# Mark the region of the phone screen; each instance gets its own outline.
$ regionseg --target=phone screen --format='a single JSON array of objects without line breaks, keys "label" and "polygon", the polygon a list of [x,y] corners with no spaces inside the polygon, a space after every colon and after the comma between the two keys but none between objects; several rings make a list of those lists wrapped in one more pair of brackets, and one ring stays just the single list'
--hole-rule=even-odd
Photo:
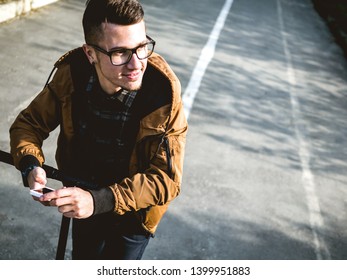
[{"label": "phone screen", "polygon": [[47,188],[46,187],[42,189],[42,193],[45,194],[53,191],[53,189]]}]

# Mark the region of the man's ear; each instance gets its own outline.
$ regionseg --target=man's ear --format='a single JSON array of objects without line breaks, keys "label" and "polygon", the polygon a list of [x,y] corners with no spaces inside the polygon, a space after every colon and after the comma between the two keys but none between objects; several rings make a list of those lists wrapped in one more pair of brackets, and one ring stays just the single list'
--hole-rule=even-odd
[{"label": "man's ear", "polygon": [[82,47],[84,52],[86,55],[90,63],[91,64],[95,64],[96,59],[95,54],[95,52],[93,48],[86,44],[85,43]]}]

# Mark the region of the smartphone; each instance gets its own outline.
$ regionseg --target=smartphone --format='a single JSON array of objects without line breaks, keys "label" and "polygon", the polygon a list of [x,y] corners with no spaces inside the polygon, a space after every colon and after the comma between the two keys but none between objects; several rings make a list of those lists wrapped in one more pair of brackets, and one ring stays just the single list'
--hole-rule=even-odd
[{"label": "smartphone", "polygon": [[30,190],[30,194],[35,197],[39,197],[38,198],[42,196],[43,194],[54,191],[54,189],[46,187],[43,188],[39,190]]}]

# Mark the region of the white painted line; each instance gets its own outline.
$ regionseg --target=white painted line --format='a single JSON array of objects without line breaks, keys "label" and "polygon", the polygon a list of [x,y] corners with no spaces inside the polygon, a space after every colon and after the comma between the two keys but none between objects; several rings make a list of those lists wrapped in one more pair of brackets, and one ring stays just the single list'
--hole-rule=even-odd
[{"label": "white painted line", "polygon": [[317,260],[318,259],[331,259],[330,253],[320,233],[324,224],[320,209],[319,200],[316,193],[316,188],[314,179],[314,175],[311,170],[310,163],[311,155],[308,140],[307,142],[306,130],[304,125],[298,122],[303,119],[296,90],[297,84],[295,73],[293,66],[292,56],[288,45],[287,36],[285,30],[281,0],[277,0],[277,6],[280,26],[280,30],[282,35],[282,41],[286,58],[287,68],[287,72],[292,109],[292,117],[295,127],[295,132],[299,145],[299,154],[302,171],[302,180],[306,195],[307,204],[309,212],[310,225],[313,237],[313,243]]},{"label": "white painted line", "polygon": [[206,44],[202,50],[198,61],[194,69],[191,77],[187,87],[182,97],[183,101],[185,114],[187,119],[189,118],[190,112],[193,106],[194,100],[198,91],[203,77],[210,62],[214,56],[215,50],[216,45],[220,35],[220,33],[224,26],[227,17],[232,6],[233,0],[226,0],[213,29]]}]

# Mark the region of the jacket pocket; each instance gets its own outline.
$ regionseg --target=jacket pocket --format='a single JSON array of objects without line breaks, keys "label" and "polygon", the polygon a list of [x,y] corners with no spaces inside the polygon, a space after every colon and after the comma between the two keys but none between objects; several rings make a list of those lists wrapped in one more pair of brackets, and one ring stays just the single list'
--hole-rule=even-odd
[{"label": "jacket pocket", "polygon": [[168,176],[172,179],[173,175],[172,164],[172,155],[170,147],[170,143],[168,137],[164,135],[149,136],[145,138],[139,143],[137,153],[139,172],[143,172],[150,167],[150,164],[157,160],[162,162],[158,168],[163,168],[164,164],[165,166],[166,172]]}]

